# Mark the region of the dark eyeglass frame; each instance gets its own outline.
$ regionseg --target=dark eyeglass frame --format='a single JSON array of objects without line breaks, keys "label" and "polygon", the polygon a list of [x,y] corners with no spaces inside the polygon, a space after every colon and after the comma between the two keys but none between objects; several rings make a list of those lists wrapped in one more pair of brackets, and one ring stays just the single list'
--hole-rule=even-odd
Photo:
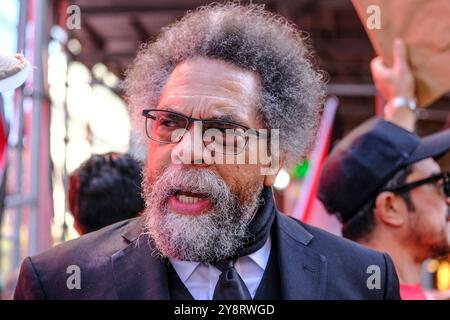
[{"label": "dark eyeglass frame", "polygon": [[416,181],[410,183],[395,187],[382,190],[383,191],[388,191],[400,194],[411,190],[422,185],[439,181],[439,180],[443,179],[443,187],[444,193],[446,197],[450,197],[450,171],[446,171],[437,174],[433,174],[433,175],[427,178]]},{"label": "dark eyeglass frame", "polygon": [[152,138],[148,131],[148,127],[147,122],[151,117],[150,112],[163,112],[181,117],[187,120],[187,123],[185,128],[182,129],[188,130],[194,122],[211,123],[218,123],[232,125],[242,129],[253,134],[258,137],[267,138],[270,136],[255,130],[257,129],[252,129],[244,125],[231,121],[224,120],[218,119],[203,119],[195,118],[173,111],[169,110],[155,109],[143,109],[142,114],[146,120],[145,126],[146,134],[148,138],[159,143],[166,144],[175,144],[181,141],[182,137],[177,141],[172,142],[162,141]]}]

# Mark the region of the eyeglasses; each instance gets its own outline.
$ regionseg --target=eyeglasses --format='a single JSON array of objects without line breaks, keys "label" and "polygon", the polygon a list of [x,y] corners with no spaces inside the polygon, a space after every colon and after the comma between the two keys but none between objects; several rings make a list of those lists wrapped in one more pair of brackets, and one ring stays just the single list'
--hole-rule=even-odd
[{"label": "eyeglasses", "polygon": [[389,188],[382,191],[390,191],[396,193],[403,193],[411,190],[422,185],[430,183],[434,183],[442,179],[443,180],[443,184],[441,189],[442,193],[446,198],[450,197],[450,171],[442,172],[431,176],[427,178],[423,179],[410,183],[399,186],[393,188]]},{"label": "eyeglasses", "polygon": [[265,134],[240,124],[231,121],[215,119],[201,119],[193,118],[177,112],[167,110],[151,109],[146,109],[141,113],[145,118],[145,125],[147,137],[150,139],[163,144],[175,144],[182,140],[184,136],[194,122],[202,122],[202,129],[203,143],[205,147],[219,153],[236,155],[242,152],[247,144],[249,134],[259,137],[267,137]]}]

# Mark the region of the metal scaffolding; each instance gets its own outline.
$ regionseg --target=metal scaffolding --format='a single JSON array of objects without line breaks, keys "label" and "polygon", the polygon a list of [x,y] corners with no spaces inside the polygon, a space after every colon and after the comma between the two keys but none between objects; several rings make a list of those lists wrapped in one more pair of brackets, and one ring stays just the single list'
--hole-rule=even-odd
[{"label": "metal scaffolding", "polygon": [[[50,171],[49,138],[50,132],[49,127],[50,113],[48,97],[46,89],[46,64],[48,40],[48,25],[47,20],[48,4],[46,0],[31,1],[20,0],[20,5],[17,44],[17,51],[23,53],[32,58],[33,70],[33,77],[16,91],[14,119],[10,129],[8,167],[10,186],[9,193],[5,198],[5,208],[11,216],[11,231],[3,240],[11,242],[11,259],[10,266],[12,270],[17,269],[25,255],[32,255],[49,248],[52,244],[51,240],[50,223],[52,215]],[[26,104],[32,104],[31,112],[24,112]],[[31,131],[27,129],[26,123],[31,123]],[[24,251],[24,242],[27,238],[27,247]],[[23,234],[22,229],[27,230],[27,235]]]}]

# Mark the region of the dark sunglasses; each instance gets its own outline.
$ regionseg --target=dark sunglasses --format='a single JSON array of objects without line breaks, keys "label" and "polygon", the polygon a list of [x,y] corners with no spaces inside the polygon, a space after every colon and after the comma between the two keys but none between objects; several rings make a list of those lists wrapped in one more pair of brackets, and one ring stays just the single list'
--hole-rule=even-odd
[{"label": "dark sunglasses", "polygon": [[443,181],[443,192],[446,197],[450,197],[450,171],[446,171],[448,172],[443,172],[430,176],[430,177],[413,182],[399,186],[391,188],[385,189],[382,191],[390,191],[396,193],[403,193],[411,190],[422,185],[430,183],[434,183],[442,179]]}]

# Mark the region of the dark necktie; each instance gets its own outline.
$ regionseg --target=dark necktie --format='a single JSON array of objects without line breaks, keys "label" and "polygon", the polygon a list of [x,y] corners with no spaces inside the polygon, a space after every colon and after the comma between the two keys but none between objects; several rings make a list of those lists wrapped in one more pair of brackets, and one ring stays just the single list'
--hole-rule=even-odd
[{"label": "dark necktie", "polygon": [[252,299],[248,289],[240,276],[234,267],[234,263],[233,259],[228,261],[220,262],[216,262],[211,265],[216,266],[222,273],[220,276],[214,291],[213,300],[250,300]]}]

